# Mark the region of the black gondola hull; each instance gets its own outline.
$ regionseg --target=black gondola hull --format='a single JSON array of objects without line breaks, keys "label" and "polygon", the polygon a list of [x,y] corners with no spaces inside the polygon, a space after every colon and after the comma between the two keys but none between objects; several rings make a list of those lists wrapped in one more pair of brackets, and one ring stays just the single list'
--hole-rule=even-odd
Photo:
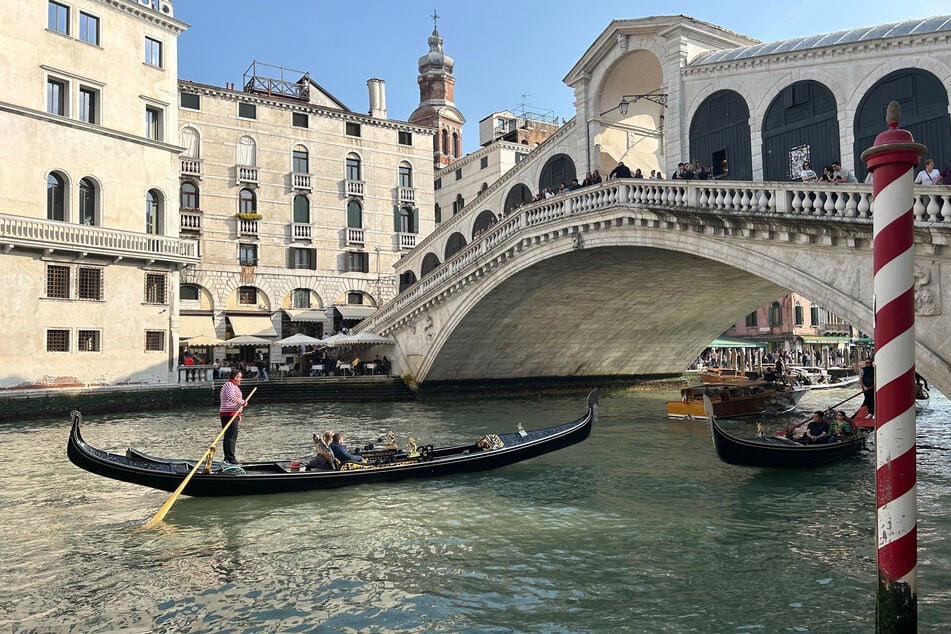
[{"label": "black gondola hull", "polygon": [[725,463],[742,466],[773,468],[807,468],[829,464],[853,456],[865,448],[867,435],[863,432],[843,441],[813,445],[803,445],[791,440],[779,438],[753,439],[745,439],[734,436],[724,431],[715,419],[710,423],[714,444],[718,455]]}]

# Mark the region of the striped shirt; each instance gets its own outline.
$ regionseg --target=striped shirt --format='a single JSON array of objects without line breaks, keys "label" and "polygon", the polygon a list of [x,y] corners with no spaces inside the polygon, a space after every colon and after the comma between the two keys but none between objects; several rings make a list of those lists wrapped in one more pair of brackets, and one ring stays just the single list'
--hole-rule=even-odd
[{"label": "striped shirt", "polygon": [[242,392],[237,384],[230,380],[223,384],[220,393],[220,415],[226,415],[234,414],[244,403]]}]

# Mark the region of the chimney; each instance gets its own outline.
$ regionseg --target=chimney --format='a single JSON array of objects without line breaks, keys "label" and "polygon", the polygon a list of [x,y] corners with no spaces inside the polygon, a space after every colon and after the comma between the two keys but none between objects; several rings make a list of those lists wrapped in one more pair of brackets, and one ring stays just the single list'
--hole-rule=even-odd
[{"label": "chimney", "polygon": [[370,78],[367,82],[369,93],[369,115],[375,118],[386,119],[387,117],[385,98],[385,83],[382,79]]}]

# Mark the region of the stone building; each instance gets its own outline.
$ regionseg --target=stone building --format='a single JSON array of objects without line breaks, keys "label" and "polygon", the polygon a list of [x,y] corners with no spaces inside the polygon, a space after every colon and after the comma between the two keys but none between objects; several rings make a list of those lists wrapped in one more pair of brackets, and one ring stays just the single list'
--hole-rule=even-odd
[{"label": "stone building", "polygon": [[5,362],[0,373],[0,388],[16,388],[102,384],[162,383],[172,380],[176,366],[179,270],[198,261],[197,243],[179,237],[175,203],[178,193],[177,38],[188,26],[173,17],[172,3],[164,0],[59,0],[23,2],[3,0],[0,33],[4,78],[0,104],[0,135],[9,149],[0,160],[0,170],[7,185],[0,191],[0,286],[8,291],[0,312],[4,326]]}]

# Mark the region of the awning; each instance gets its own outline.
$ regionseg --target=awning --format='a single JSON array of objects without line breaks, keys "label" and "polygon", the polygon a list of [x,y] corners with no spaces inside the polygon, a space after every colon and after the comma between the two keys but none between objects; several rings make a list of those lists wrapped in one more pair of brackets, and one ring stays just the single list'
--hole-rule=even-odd
[{"label": "awning", "polygon": [[235,336],[249,335],[260,337],[277,337],[277,333],[273,327],[270,317],[264,316],[243,316],[227,315],[230,322]]},{"label": "awning", "polygon": [[361,320],[375,313],[377,309],[377,307],[357,305],[338,305],[334,307],[344,320]]},{"label": "awning", "polygon": [[200,336],[205,336],[213,338],[217,338],[214,324],[212,316],[208,315],[180,315],[179,320],[179,339],[188,339]]},{"label": "awning", "polygon": [[724,338],[719,338],[710,343],[708,347],[715,348],[767,348],[768,344],[763,342],[759,342],[747,340],[736,339],[723,337]]},{"label": "awning", "polygon": [[848,341],[853,344],[863,344],[870,345],[874,342],[871,338],[865,337],[858,337],[856,338],[852,338]]},{"label": "awning", "polygon": [[284,311],[289,317],[292,322],[324,322],[328,321],[328,318],[323,310],[305,309],[285,309]]},{"label": "awning", "polygon": [[842,336],[799,336],[805,344],[831,344],[848,343],[850,338]]}]

